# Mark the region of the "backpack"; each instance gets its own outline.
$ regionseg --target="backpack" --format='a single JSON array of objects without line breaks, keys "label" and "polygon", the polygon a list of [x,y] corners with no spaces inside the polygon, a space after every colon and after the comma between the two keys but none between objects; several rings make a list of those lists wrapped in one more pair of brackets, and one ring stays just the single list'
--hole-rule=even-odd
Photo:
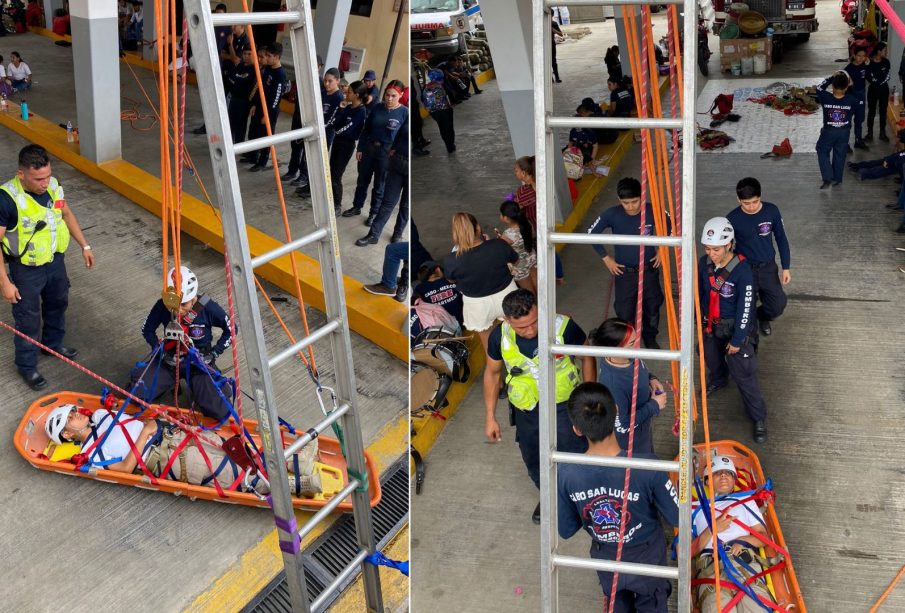
[{"label": "backpack", "polygon": [[442,86],[436,87],[425,87],[422,92],[422,100],[424,108],[430,113],[446,109],[450,107],[447,95]]},{"label": "backpack", "polygon": [[[708,112],[713,115],[727,115],[733,110],[734,95],[728,94],[719,94],[714,100],[714,101]],[[718,111],[714,114],[714,110]]]},{"label": "backpack", "polygon": [[568,147],[563,153],[563,160],[568,178],[576,180],[582,178],[584,172],[583,163],[584,159],[579,149],[575,147]]},{"label": "backpack", "polygon": [[431,368],[441,375],[449,376],[452,380],[461,383],[467,381],[470,375],[469,352],[467,345],[463,341],[459,340],[454,329],[439,326],[426,328],[415,340],[411,351],[412,355],[412,361]]}]

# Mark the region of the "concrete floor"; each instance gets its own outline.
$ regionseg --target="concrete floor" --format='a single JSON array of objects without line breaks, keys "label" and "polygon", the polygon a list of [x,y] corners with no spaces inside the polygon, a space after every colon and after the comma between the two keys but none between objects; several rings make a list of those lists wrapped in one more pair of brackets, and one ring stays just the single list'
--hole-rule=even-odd
[{"label": "concrete floor", "polygon": [[[62,604],[73,611],[176,611],[184,609],[254,545],[273,530],[272,515],[265,510],[197,502],[132,488],[74,479],[32,469],[7,441],[0,451],[0,526],[0,541],[7,567],[0,593],[3,611],[34,613],[57,610]],[[131,365],[148,351],[139,331],[149,308],[158,297],[161,277],[160,221],[143,209],[59,162],[53,166],[97,256],[96,268],[88,272],[72,249],[68,267],[72,282],[66,343],[81,350],[79,361],[89,369],[122,384]],[[405,365],[354,333],[352,337],[364,441],[370,445],[385,425],[404,417],[408,401]],[[27,100],[35,112],[63,122],[72,115],[70,54],[41,36],[23,35],[3,39],[3,51],[19,49],[35,69],[37,85]],[[273,373],[280,414],[294,425],[309,427],[321,416],[310,382],[299,364],[282,366]],[[2,333],[0,343],[0,386],[5,392],[0,427],[11,435],[26,406],[41,394],[26,388],[14,370],[11,334]],[[183,242],[183,259],[199,275],[203,291],[225,306],[226,296],[222,255],[187,237]],[[99,383],[51,358],[42,358],[39,368],[50,383],[45,393],[60,390],[100,391]],[[147,144],[154,134],[124,129],[126,158],[154,173],[157,169],[156,148]],[[14,176],[17,151],[28,142],[5,130],[0,130],[0,177]],[[262,303],[264,328],[269,348],[285,346],[287,340],[266,305]],[[253,203],[258,227],[276,232],[278,217],[263,201]],[[328,343],[317,343],[315,351],[322,376],[332,383],[334,367]],[[357,255],[365,279],[371,279],[380,263],[374,247]],[[277,307],[297,335],[301,328],[293,298]],[[200,166],[208,155],[199,136],[191,145]],[[9,305],[1,303],[0,319],[12,323]],[[308,310],[312,325],[323,323],[323,314]],[[239,333],[240,372],[247,381],[244,362]],[[190,128],[201,120],[196,109],[188,120]],[[296,230],[306,223],[295,209]],[[347,273],[356,271],[354,259],[343,266]],[[242,176],[263,185],[263,175]],[[344,258],[352,250],[344,237]],[[350,241],[360,235],[349,227]],[[246,399],[246,415],[255,411]],[[281,293],[271,286],[270,295]]]},{"label": "concrete floor", "polygon": [[[698,156],[696,226],[735,207],[734,184],[742,175],[760,177],[766,198],[780,205],[792,245],[792,280],[788,309],[774,326],[775,334],[761,344],[759,377],[770,411],[770,440],[755,447],[736,390],[727,389],[710,400],[710,431],[713,438],[730,438],[756,448],[767,476],[773,477],[777,492],[777,510],[809,610],[866,612],[903,564],[901,546],[905,541],[905,477],[899,461],[905,451],[901,413],[905,382],[899,363],[903,338],[896,307],[905,279],[897,269],[904,257],[893,248],[903,243],[892,231],[901,219],[883,209],[897,187],[891,180],[860,183],[849,173],[842,186],[821,193],[815,154],[801,154],[782,161],[730,153]],[[515,612],[540,610],[539,535],[529,516],[539,498],[525,472],[511,429],[504,425],[502,444],[485,444],[480,384],[473,387],[428,457],[423,495],[413,497],[413,611]],[[422,239],[437,259],[450,247],[449,218],[455,210],[469,210],[486,226],[498,225],[496,210],[501,197],[516,185],[512,172],[513,158],[496,84],[488,83],[485,93],[456,108],[458,151],[448,161],[444,153],[413,161],[414,211]],[[571,246],[562,253],[568,283],[557,288],[559,310],[570,313],[586,330],[599,324],[610,305],[601,304],[611,280],[591,249]],[[807,44],[792,48],[767,76],[781,81],[829,74],[845,54],[845,31],[835,2],[817,3],[821,29]],[[602,87],[602,51],[614,38],[611,23],[591,25],[593,35],[559,49],[559,64],[564,83],[554,89],[558,108],[568,108]],[[593,573],[564,568],[559,574],[560,611],[597,611],[601,605],[600,588]],[[655,424],[655,447],[664,459],[677,452],[671,405]],[[635,145],[613,177],[639,175],[640,155]],[[615,203],[615,181],[611,181],[590,211],[588,223],[604,208]],[[589,538],[582,533],[561,544],[563,554],[586,555]],[[905,590],[900,585],[880,611],[905,611]],[[427,121],[426,136],[440,143],[435,124]],[[884,155],[879,145],[869,154],[857,153],[855,160]],[[711,61],[712,78],[718,78],[716,54]],[[653,364],[654,372],[667,374],[665,365]]]}]

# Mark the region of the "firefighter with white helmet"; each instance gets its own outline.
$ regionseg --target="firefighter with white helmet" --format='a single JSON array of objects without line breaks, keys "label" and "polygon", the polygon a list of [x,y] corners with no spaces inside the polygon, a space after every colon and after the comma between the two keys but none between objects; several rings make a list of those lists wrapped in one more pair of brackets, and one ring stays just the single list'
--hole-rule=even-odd
[{"label": "firefighter with white helmet", "polygon": [[753,272],[744,257],[734,252],[734,228],[726,217],[714,217],[705,224],[701,239],[706,254],[700,259],[698,267],[700,300],[704,331],[704,355],[708,373],[707,395],[726,386],[731,375],[741,393],[746,413],[753,423],[753,439],[762,444],[767,438],[766,422],[767,410],[756,376],[757,362],[756,354],[757,334],[756,299],[754,293]]},{"label": "firefighter with white helmet", "polygon": [[[162,325],[165,329],[164,345],[159,350],[164,354],[154,353],[148,362],[139,362],[130,374],[135,394],[150,402],[155,401],[168,391],[172,392],[176,383],[176,363],[180,366],[179,379],[187,381],[194,407],[207,416],[221,421],[229,416],[234,388],[229,381],[218,387],[221,377],[215,365],[216,358],[231,346],[233,340],[230,329],[230,319],[222,307],[205,294],[199,294],[198,277],[186,266],[180,266],[178,283],[181,300],[178,310],[178,329],[173,323],[173,314],[160,298],[153,306],[142,328],[142,334],[154,352],[161,342],[157,331]],[[177,287],[176,271],[174,266],[168,273],[168,285],[173,288]],[[218,328],[223,331],[215,343],[212,328]],[[190,347],[197,350],[198,360],[194,360],[189,354]],[[173,340],[174,333],[181,340]]]}]

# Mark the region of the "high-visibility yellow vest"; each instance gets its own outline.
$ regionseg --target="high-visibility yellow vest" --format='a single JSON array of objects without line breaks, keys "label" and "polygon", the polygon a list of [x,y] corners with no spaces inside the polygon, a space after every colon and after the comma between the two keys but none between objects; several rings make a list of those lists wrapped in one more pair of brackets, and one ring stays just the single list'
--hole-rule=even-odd
[{"label": "high-visibility yellow vest", "polygon": [[[53,202],[50,208],[43,206],[27,193],[18,176],[0,186],[11,198],[17,206],[18,220],[16,226],[6,229],[2,243],[5,252],[25,265],[38,266],[52,262],[55,253],[64,253],[68,247],[71,234],[62,217],[62,206],[65,201],[63,189],[55,178],[51,177],[48,190]],[[47,226],[35,233],[35,227],[42,220]]]},{"label": "high-visibility yellow vest", "polygon": [[[513,406],[524,411],[532,410],[539,403],[539,394],[537,382],[539,374],[539,355],[532,358],[523,355],[517,346],[515,330],[504,320],[501,330],[501,354],[509,375],[508,380],[508,397]],[[578,368],[571,357],[563,355],[555,358],[555,399],[558,404],[568,400],[573,390],[581,381]],[[557,344],[564,344],[564,332],[569,321],[569,316],[557,315],[555,321]],[[515,368],[518,374],[512,374]]]}]

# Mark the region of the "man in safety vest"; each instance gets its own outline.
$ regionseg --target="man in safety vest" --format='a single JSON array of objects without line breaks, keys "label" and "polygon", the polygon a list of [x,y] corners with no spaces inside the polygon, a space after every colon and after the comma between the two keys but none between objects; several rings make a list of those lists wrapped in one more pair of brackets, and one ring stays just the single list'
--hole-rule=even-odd
[{"label": "man in safety vest", "polygon": [[753,437],[756,443],[765,443],[767,436],[766,424],[767,410],[756,376],[757,363],[756,354],[757,332],[756,301],[752,270],[743,257],[734,253],[734,229],[726,217],[714,217],[705,224],[701,240],[706,254],[698,263],[700,301],[704,328],[704,357],[708,372],[707,396],[726,385],[729,374],[734,379],[742,397],[746,413],[753,423]]},{"label": "man in safety vest", "polygon": [[[153,352],[147,362],[139,362],[131,373],[132,392],[149,402],[155,401],[166,393],[175,389],[177,379],[176,366],[178,357],[179,378],[185,381],[189,389],[194,407],[207,417],[221,421],[229,418],[231,405],[234,400],[233,381],[221,375],[215,364],[216,358],[232,345],[230,318],[219,304],[204,294],[199,294],[199,284],[196,276],[188,267],[180,266],[181,295],[178,328],[174,328],[173,317],[161,299],[157,300],[149,313],[142,329],[143,336]],[[175,267],[168,272],[168,282],[171,287],[176,287]],[[162,348],[157,333],[161,326],[165,326],[165,338]],[[219,328],[223,331],[215,344],[213,338],[213,327]],[[185,340],[174,340],[169,337],[173,330]],[[194,356],[188,355],[190,345],[198,353]]]},{"label": "man in safety vest", "polygon": [[[0,266],[0,291],[6,301],[12,304],[12,312],[17,330],[69,359],[76,358],[78,350],[62,345],[65,334],[65,314],[68,303],[69,282],[63,257],[72,237],[80,247],[86,267],[94,266],[94,256],[71,209],[65,201],[63,189],[53,176],[48,151],[37,145],[28,145],[19,152],[17,175],[0,187],[0,236],[4,258],[9,264],[9,275],[5,266]],[[35,391],[47,385],[46,379],[37,371],[37,345],[18,336],[14,338],[16,368],[24,380]]]},{"label": "man in safety vest", "polygon": [[[507,395],[510,408],[510,423],[516,427],[516,437],[524,463],[534,484],[539,488],[539,413],[537,409],[540,395],[538,387],[539,364],[538,347],[538,312],[536,298],[529,290],[518,289],[505,296],[502,303],[504,322],[490,333],[487,351],[488,355],[483,384],[483,394],[486,411],[485,434],[490,442],[502,440],[500,426],[494,416],[504,369],[507,373]],[[581,372],[573,357],[562,355],[555,357],[557,447],[560,451],[582,453],[587,449],[587,440],[575,434],[569,421],[566,406],[572,390],[583,381],[595,381],[596,367],[594,357],[581,357]],[[586,334],[571,318],[558,314],[554,322],[556,344],[581,345],[586,344]],[[540,523],[540,504],[531,515],[535,523]]]}]

